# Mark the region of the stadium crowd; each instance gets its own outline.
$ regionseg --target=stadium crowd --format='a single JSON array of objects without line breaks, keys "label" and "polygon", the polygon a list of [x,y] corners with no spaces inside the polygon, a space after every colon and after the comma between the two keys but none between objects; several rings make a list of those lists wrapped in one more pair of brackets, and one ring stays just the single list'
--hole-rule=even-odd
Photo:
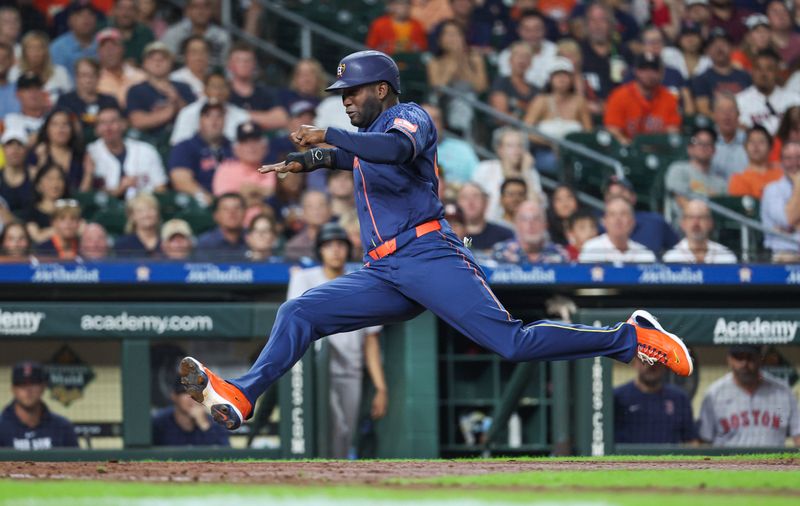
[{"label": "stadium crowd", "polygon": [[[364,44],[399,57],[419,56],[427,75],[426,109],[439,128],[440,191],[448,218],[482,260],[502,262],[635,262],[734,263],[738,255],[720,243],[706,198],[736,196],[760,210],[762,224],[800,239],[800,84],[800,9],[779,0],[596,0],[386,0],[384,14],[371,22]],[[315,238],[324,224],[337,220],[354,244],[353,262],[361,259],[351,175],[326,171],[281,177],[258,175],[256,168],[298,150],[287,134],[301,124],[350,127],[337,96],[326,97],[324,65],[313,59],[299,60],[283,86],[266,86],[256,51],[219,26],[218,1],[189,0],[172,25],[159,2],[134,0],[2,1],[0,8],[0,117],[2,124],[0,171],[0,259],[11,261],[128,258],[270,261],[314,259]],[[565,184],[545,193],[539,175],[571,181],[555,140],[600,129],[607,131],[611,142],[625,148],[648,136],[686,135],[663,174],[664,209],[641,201],[640,181],[613,176],[603,182],[604,211],[582,208],[575,188]],[[469,103],[469,96],[485,100],[491,107],[539,129],[537,136],[495,121],[487,135],[494,158],[480,161],[474,145],[487,130]],[[783,236],[766,234],[762,246],[776,262],[800,260],[800,247]],[[258,36],[260,9],[256,2],[234,2],[247,31]],[[439,93],[443,86],[459,91],[456,95]]]}]

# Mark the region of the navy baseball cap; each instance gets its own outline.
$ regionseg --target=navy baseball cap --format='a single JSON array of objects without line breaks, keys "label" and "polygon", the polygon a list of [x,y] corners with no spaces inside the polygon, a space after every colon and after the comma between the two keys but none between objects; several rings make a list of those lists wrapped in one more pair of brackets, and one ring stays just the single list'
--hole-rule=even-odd
[{"label": "navy baseball cap", "polygon": [[664,67],[660,57],[651,53],[643,53],[636,56],[634,62],[634,68],[639,69],[645,69],[660,70]]},{"label": "navy baseball cap", "polygon": [[38,74],[31,72],[27,72],[19,76],[17,80],[16,86],[18,90],[33,88],[42,88],[44,84]]},{"label": "navy baseball cap", "polygon": [[242,142],[247,140],[256,139],[260,139],[263,137],[264,133],[260,126],[253,122],[246,122],[241,124],[237,127],[236,134],[236,138],[237,142]]},{"label": "navy baseball cap", "polygon": [[40,363],[32,361],[23,361],[14,365],[12,372],[12,385],[15,386],[35,384],[40,384],[46,382],[46,376],[43,367]]},{"label": "navy baseball cap", "polygon": [[738,344],[730,347],[728,351],[729,355],[742,354],[756,355],[760,356],[762,351],[760,345],[747,344]]}]

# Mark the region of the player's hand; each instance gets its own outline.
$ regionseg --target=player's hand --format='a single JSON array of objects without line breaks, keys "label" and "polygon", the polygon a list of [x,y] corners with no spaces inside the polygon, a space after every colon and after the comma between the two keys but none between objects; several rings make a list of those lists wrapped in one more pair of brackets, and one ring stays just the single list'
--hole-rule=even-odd
[{"label": "player's hand", "polygon": [[325,142],[326,129],[319,128],[309,125],[302,125],[300,128],[291,134],[291,140],[297,145],[303,147],[311,147]]},{"label": "player's hand", "polygon": [[377,390],[372,402],[371,411],[371,418],[376,420],[384,417],[386,413],[388,402],[388,394],[386,390]]},{"label": "player's hand", "polygon": [[261,166],[258,170],[259,173],[264,174],[274,172],[280,176],[289,173],[296,173],[303,172],[303,167],[300,163],[295,161],[289,162],[284,161],[278,163]]}]

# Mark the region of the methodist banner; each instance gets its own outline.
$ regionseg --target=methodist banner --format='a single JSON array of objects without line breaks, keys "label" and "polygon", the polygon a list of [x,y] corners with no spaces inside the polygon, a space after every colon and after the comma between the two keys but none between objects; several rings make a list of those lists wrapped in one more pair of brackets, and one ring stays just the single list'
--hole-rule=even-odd
[{"label": "methodist banner", "polygon": [[[800,327],[800,310],[781,310],[759,309],[755,310],[737,309],[681,309],[671,308],[652,311],[666,329],[685,339],[687,343],[697,345],[766,344],[781,345],[800,345],[798,334]],[[598,324],[607,325],[626,320],[633,310],[579,310],[575,318],[576,322],[592,325]]]},{"label": "methodist banner", "polygon": [[[0,303],[0,338],[53,337],[96,338],[246,338],[264,335],[268,328],[262,326],[264,322],[273,320],[277,308],[275,304],[227,303]],[[255,328],[257,319],[261,328]]]}]

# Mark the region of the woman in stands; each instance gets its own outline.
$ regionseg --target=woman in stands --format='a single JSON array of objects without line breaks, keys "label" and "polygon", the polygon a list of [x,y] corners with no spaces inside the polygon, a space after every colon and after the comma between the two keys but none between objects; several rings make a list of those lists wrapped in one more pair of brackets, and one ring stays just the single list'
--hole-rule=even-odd
[{"label": "woman in stands", "polygon": [[82,140],[81,129],[76,117],[66,109],[54,109],[48,115],[39,131],[36,143],[29,153],[28,165],[34,175],[43,166],[56,165],[64,169],[69,191],[88,191],[92,188],[93,172],[93,166],[90,158],[87,154]]},{"label": "woman in stands", "polygon": [[34,203],[26,213],[25,220],[27,230],[35,245],[48,240],[52,235],[51,218],[56,206],[56,201],[67,196],[68,192],[66,176],[61,167],[52,163],[40,168],[36,174],[33,183],[35,198]]},{"label": "woman in stands", "polygon": [[288,111],[294,103],[301,101],[308,101],[312,103],[316,106],[326,97],[325,90],[327,83],[322,65],[316,59],[303,59],[298,62],[294,68],[289,88],[285,89],[280,92],[280,102]]},{"label": "woman in stands", "polygon": [[68,72],[63,66],[54,64],[53,65],[49,51],[50,38],[43,32],[39,31],[30,31],[21,39],[21,53],[19,61],[9,72],[8,80],[15,83],[18,77],[28,72],[34,72],[44,84],[44,90],[49,94],[50,104],[55,104],[59,96],[72,90],[73,84]]},{"label": "woman in stands", "polygon": [[511,115],[521,120],[524,116],[530,103],[536,95],[536,89],[525,80],[525,74],[533,58],[533,53],[530,45],[523,41],[518,41],[510,46],[510,60],[511,76],[500,76],[494,81],[489,98],[489,104],[497,111]]},{"label": "woman in stands", "polygon": [[553,191],[550,201],[550,205],[547,210],[548,228],[551,240],[555,243],[566,247],[569,243],[566,235],[571,216],[579,210],[579,203],[574,189],[568,185],[564,184],[560,184]]},{"label": "woman in stands", "polygon": [[5,226],[0,234],[0,262],[27,262],[31,260],[32,242],[24,224],[18,221],[12,221]]},{"label": "woman in stands", "polygon": [[244,255],[246,260],[263,262],[271,260],[274,256],[274,252],[277,241],[277,227],[275,221],[271,215],[266,213],[262,213],[255,216],[251,221],[247,229],[246,238],[247,250]]},{"label": "woman in stands", "polygon": [[127,201],[126,207],[127,221],[125,228],[126,235],[119,237],[115,243],[115,251],[119,257],[158,257],[160,247],[160,229],[161,221],[159,205],[155,197],[147,193],[141,193]]}]

